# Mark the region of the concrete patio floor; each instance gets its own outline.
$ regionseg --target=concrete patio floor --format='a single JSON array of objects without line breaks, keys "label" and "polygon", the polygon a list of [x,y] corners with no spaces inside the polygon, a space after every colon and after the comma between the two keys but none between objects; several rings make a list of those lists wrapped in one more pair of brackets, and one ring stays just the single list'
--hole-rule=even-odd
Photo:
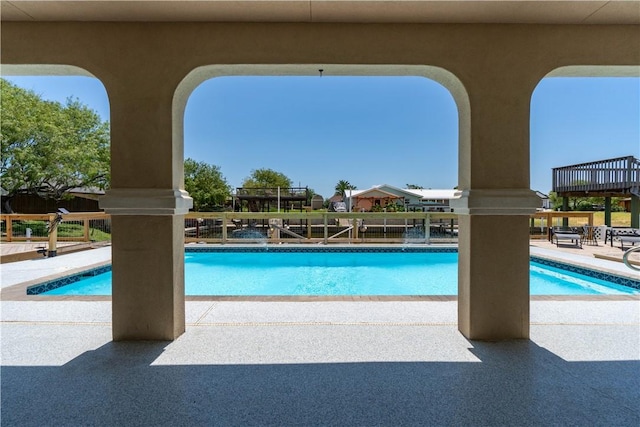
[{"label": "concrete patio floor", "polygon": [[[535,299],[531,301],[531,339],[492,343],[466,340],[457,330],[456,301],[336,301],[314,302],[241,301],[186,301],[187,332],[174,342],[111,342],[111,309],[109,301],[2,300],[1,305],[1,424],[7,426],[80,425],[175,426],[216,425],[235,426],[258,425],[474,425],[582,425],[637,426],[640,422],[640,302],[638,298],[623,299]],[[73,267],[70,257],[87,257],[82,263],[101,259],[108,248],[60,257],[47,268]],[[9,264],[2,266],[3,288],[9,273]]]}]

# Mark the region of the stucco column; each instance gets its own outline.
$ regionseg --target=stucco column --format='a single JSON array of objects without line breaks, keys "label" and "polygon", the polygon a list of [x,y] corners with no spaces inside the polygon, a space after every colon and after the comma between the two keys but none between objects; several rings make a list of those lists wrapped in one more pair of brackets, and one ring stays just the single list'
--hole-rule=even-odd
[{"label": "stucco column", "polygon": [[181,188],[183,184],[183,164],[182,143],[174,138],[172,126],[172,87],[160,79],[156,82],[130,70],[126,75],[119,76],[115,85],[106,84],[111,106],[111,129],[112,187],[100,201],[101,207],[112,216],[112,269],[113,275],[112,298],[113,340],[173,340],[185,331],[184,296],[184,216],[193,202]]},{"label": "stucco column", "polygon": [[540,200],[529,187],[529,104],[532,85],[522,81],[518,83],[510,74],[507,80],[499,70],[483,70],[479,66],[470,81],[465,83],[469,94],[470,107],[468,118],[462,117],[461,123],[469,122],[469,136],[465,141],[463,128],[461,134],[458,198],[451,203],[455,212],[459,214],[459,257],[458,328],[468,339],[489,340],[529,338],[529,216],[540,204]]},{"label": "stucco column", "polygon": [[[456,204],[455,210],[459,214],[458,328],[468,339],[489,340],[529,338],[529,243],[528,214],[517,215],[513,212],[507,214],[508,208],[497,208],[503,203],[523,204],[528,199],[530,204],[535,201],[524,191],[508,195],[509,191],[497,191],[492,195],[482,194],[464,193]],[[493,205],[493,213],[478,205]]]}]

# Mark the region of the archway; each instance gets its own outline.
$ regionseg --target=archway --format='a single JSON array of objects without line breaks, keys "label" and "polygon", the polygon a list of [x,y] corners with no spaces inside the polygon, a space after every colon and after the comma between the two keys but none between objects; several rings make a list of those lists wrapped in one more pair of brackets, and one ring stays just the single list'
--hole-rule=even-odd
[{"label": "archway", "polygon": [[[630,198],[631,212],[630,225],[636,228],[640,226],[640,207],[637,171],[633,157],[639,158],[638,143],[640,125],[639,114],[640,99],[638,91],[640,68],[635,66],[565,66],[549,72],[538,84],[531,97],[532,109],[531,127],[532,139],[531,146],[532,180],[536,183],[546,182],[549,188],[535,188],[543,192],[553,190],[563,201],[562,210],[569,210],[569,197],[604,197],[604,223],[611,227],[611,197],[620,196]],[[547,164],[546,177],[539,178],[541,164]],[[572,107],[569,100],[581,96],[580,105]],[[564,78],[574,79],[563,84],[559,81]],[[555,101],[551,104],[553,96],[563,97]],[[564,91],[555,95],[560,90]]]}]

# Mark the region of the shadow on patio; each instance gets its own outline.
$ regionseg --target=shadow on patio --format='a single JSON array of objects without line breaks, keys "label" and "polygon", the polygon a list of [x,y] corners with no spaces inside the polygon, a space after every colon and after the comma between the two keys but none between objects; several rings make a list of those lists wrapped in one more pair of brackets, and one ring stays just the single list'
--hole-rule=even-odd
[{"label": "shadow on patio", "polygon": [[[209,347],[212,353],[225,354],[225,348],[216,345],[216,331],[195,330],[188,339],[169,343],[106,343],[93,350],[84,352],[60,366],[2,366],[2,425],[390,425],[638,425],[640,418],[638,404],[640,397],[640,361],[566,361],[531,340],[496,343],[466,342],[452,330],[446,334],[456,347],[450,359],[463,361],[379,361],[348,363],[240,363],[201,364],[197,352]],[[223,356],[240,361],[246,348],[235,347]],[[324,352],[320,342],[308,344],[319,353]],[[414,345],[391,339],[389,346]],[[438,348],[443,343],[433,341],[419,344]],[[182,356],[171,351],[172,346],[181,347]],[[274,342],[268,353],[284,342]],[[261,345],[255,345],[251,350],[261,352]],[[192,348],[194,341],[205,347]]]}]

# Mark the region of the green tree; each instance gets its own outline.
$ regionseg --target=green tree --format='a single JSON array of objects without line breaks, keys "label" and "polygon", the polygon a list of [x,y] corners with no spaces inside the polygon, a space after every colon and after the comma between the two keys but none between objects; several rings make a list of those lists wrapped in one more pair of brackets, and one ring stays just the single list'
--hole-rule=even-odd
[{"label": "green tree", "polygon": [[18,194],[37,194],[45,198],[60,200],[68,195],[69,190],[78,187],[91,187],[103,189],[109,185],[110,173],[109,126],[108,122],[102,122],[98,114],[75,99],[68,99],[65,105],[57,102],[46,101],[31,91],[20,88],[0,78],[0,92],[2,96],[2,108],[0,114],[0,184],[3,190],[3,205],[7,211],[11,212],[10,200]]},{"label": "green tree", "polygon": [[344,198],[346,194],[346,190],[354,190],[358,188],[354,185],[345,180],[339,180],[335,187],[335,194],[339,194],[340,195]]},{"label": "green tree", "polygon": [[[550,191],[549,196],[550,200],[552,209],[557,210],[557,209],[562,210],[563,206],[563,197],[558,196],[556,192]],[[569,210],[573,211],[574,210],[585,210],[583,209],[579,209],[579,207],[584,205],[585,198],[581,197],[569,197],[568,202]]]},{"label": "green tree", "polygon": [[[605,202],[605,197],[588,197],[569,197],[569,206],[570,210],[577,210],[584,211],[599,210],[601,206],[604,206]],[[563,198],[558,196],[556,192],[550,191],[549,196],[552,209],[562,209]],[[621,206],[622,197],[611,197],[611,211],[620,211],[624,210]]]},{"label": "green tree", "polygon": [[409,189],[424,189],[424,187],[419,185],[413,184],[406,184],[406,188]]},{"label": "green tree", "polygon": [[548,194],[548,196],[550,201],[550,205],[551,209],[556,210],[559,208],[562,208],[562,198],[558,196],[556,192],[552,191],[551,190]]},{"label": "green tree", "polygon": [[316,194],[315,190],[311,188],[307,188],[307,194],[306,205],[309,206],[311,205],[311,201]]},{"label": "green tree", "polygon": [[227,182],[220,170],[219,166],[208,164],[204,162],[198,162],[188,157],[184,162],[185,190],[189,193],[193,200],[193,210],[197,212],[200,211],[211,211],[224,205],[225,201],[231,196],[231,187]]},{"label": "green tree", "polygon": [[243,188],[290,188],[292,185],[292,181],[285,175],[270,169],[263,168],[252,171],[250,176],[245,179],[242,185]]}]

